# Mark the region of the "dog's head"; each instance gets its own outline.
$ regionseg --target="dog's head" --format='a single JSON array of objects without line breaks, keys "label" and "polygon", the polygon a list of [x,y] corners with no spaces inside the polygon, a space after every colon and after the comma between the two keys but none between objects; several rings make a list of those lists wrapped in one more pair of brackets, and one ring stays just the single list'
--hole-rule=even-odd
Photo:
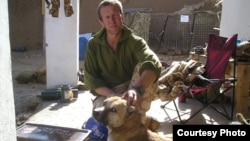
[{"label": "dog's head", "polygon": [[130,106],[128,105],[126,100],[119,97],[110,97],[105,100],[102,107],[96,108],[93,111],[93,117],[98,121],[102,123],[106,126],[113,128],[114,127],[119,127],[124,124],[125,119],[136,109],[132,106]]}]

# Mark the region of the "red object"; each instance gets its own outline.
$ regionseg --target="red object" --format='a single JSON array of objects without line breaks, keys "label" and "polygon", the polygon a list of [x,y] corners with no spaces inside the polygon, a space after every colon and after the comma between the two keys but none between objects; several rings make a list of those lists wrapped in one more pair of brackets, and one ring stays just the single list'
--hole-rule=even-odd
[{"label": "red object", "polygon": [[187,94],[183,93],[179,95],[178,100],[179,103],[185,103],[186,101],[186,95]]}]

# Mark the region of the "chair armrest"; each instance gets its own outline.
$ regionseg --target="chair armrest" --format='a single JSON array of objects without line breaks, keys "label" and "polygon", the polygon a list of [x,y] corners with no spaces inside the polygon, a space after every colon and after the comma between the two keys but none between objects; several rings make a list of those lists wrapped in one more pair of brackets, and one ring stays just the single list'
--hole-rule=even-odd
[{"label": "chair armrest", "polygon": [[194,80],[194,84],[198,86],[205,86],[212,83],[217,83],[215,82],[219,83],[223,83],[228,82],[232,83],[238,80],[236,78],[232,78],[218,79],[209,79],[201,75],[198,75],[196,79]]}]

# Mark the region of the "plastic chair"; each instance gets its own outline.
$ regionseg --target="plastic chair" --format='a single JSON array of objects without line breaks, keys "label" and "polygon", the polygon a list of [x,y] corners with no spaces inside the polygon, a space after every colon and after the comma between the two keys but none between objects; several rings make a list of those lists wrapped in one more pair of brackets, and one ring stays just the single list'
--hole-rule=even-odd
[{"label": "plastic chair", "polygon": [[[234,109],[235,87],[236,78],[235,77],[235,71],[236,61],[235,56],[237,37],[237,33],[228,38],[223,37],[212,34],[209,34],[209,39],[207,49],[207,61],[204,67],[206,72],[201,75],[198,75],[190,84],[186,90],[181,90],[178,94],[178,96],[186,96],[190,95],[192,99],[193,97],[203,104],[199,109],[191,112],[189,118],[185,120],[182,120],[179,110],[176,103],[175,98],[160,106],[166,111],[167,108],[166,105],[173,101],[176,112],[181,123],[185,123],[194,117],[205,108],[209,107],[224,116],[229,120],[233,120]],[[230,60],[233,64],[233,74],[232,78],[225,78],[225,72],[227,65]],[[230,90],[232,90],[231,100],[229,103],[224,101],[227,96],[224,95]],[[222,84],[227,84],[227,87],[222,89]],[[228,109],[228,104],[230,105],[230,109]],[[220,104],[220,108],[218,107]]]}]

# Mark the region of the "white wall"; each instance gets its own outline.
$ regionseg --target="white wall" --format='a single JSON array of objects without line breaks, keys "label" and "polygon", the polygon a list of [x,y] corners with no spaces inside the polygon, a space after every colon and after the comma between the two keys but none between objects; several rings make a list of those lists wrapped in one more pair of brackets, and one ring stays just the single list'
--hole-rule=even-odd
[{"label": "white wall", "polygon": [[250,7],[250,0],[223,0],[222,5],[222,12],[220,28],[220,35],[223,36],[228,37],[236,33],[238,33],[238,39],[242,40],[242,41],[246,40],[250,40],[250,15],[249,17],[250,10],[249,5]]},{"label": "white wall", "polygon": [[79,0],[72,0],[73,10],[74,8],[74,14],[67,18],[64,13],[64,0],[60,0],[59,17],[52,17],[49,13],[48,9],[46,7],[45,14],[45,40],[46,48],[45,46],[46,54],[47,84],[47,88],[57,87],[60,85],[66,85],[77,86],[78,78],[77,74],[79,66],[79,56],[78,52],[79,48],[78,46],[79,28]]},{"label": "white wall", "polygon": [[9,27],[8,6],[8,1],[4,0],[0,1],[0,31],[0,92],[0,141],[16,141],[16,128],[15,115],[14,100],[13,91],[11,63],[10,43],[9,34]]}]

